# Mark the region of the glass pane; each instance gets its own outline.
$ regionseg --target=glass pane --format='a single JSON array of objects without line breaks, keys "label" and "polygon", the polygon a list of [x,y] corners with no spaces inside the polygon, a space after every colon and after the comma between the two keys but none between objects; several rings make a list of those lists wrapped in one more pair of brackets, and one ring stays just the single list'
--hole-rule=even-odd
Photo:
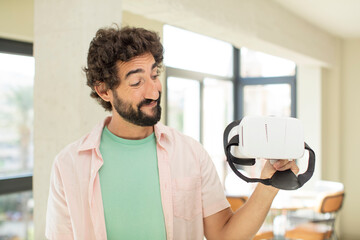
[{"label": "glass pane", "polygon": [[203,102],[204,107],[203,114],[203,145],[211,157],[214,163],[220,178],[223,183],[226,175],[225,171],[226,161],[223,146],[223,133],[225,128],[233,119],[233,85],[231,81],[224,81],[206,78],[204,81]]},{"label": "glass pane", "polygon": [[33,91],[34,73],[35,65],[33,57],[5,54],[0,54],[0,131],[0,176],[7,176],[27,172],[31,172],[33,168]]},{"label": "glass pane", "polygon": [[251,115],[274,116],[283,116],[287,117],[291,116],[291,86],[288,84],[268,84],[266,85],[248,85],[244,87],[244,115]]},{"label": "glass pane", "polygon": [[0,239],[15,239],[19,240],[28,239],[26,240],[34,239],[33,211],[33,200],[32,193],[30,190],[29,192],[25,192],[3,195],[0,196]]},{"label": "glass pane", "polygon": [[248,49],[244,47],[241,50],[241,77],[261,77],[284,76],[291,76],[295,75],[295,63],[289,60],[259,52]]},{"label": "glass pane", "polygon": [[167,25],[164,25],[164,49],[165,47],[164,62],[166,66],[167,66],[200,72],[221,76],[230,77],[233,75],[233,48],[231,44],[212,38],[191,32]]},{"label": "glass pane", "polygon": [[168,125],[197,140],[200,141],[200,86],[199,82],[195,80],[185,79],[181,78],[169,77],[167,80],[167,97],[168,101],[167,112],[167,117]]}]

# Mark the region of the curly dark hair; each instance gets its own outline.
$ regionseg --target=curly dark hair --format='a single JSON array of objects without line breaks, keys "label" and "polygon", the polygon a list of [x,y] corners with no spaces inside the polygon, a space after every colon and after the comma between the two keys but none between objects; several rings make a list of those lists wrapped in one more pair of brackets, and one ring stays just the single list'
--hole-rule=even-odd
[{"label": "curly dark hair", "polygon": [[86,74],[87,80],[87,85],[92,89],[90,96],[94,98],[104,107],[106,111],[112,111],[112,104],[103,100],[95,91],[94,87],[104,82],[106,89],[114,89],[119,85],[120,80],[117,74],[118,72],[118,68],[116,64],[119,61],[128,61],[135,57],[147,53],[151,53],[155,60],[155,61],[160,69],[163,59],[163,47],[160,41],[160,38],[157,33],[142,28],[126,27],[119,29],[119,27],[112,27],[108,28],[103,28],[99,29],[90,44],[87,59],[87,66],[83,69]]}]

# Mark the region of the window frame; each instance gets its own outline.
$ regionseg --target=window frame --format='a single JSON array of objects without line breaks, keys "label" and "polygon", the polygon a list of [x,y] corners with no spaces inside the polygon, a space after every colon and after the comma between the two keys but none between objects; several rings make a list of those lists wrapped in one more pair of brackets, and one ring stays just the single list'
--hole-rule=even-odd
[{"label": "window frame", "polygon": [[234,77],[227,77],[216,75],[188,70],[177,68],[170,67],[166,66],[165,69],[165,84],[166,92],[165,96],[166,108],[165,120],[166,126],[168,123],[168,112],[169,112],[167,108],[168,104],[168,78],[171,77],[183,78],[198,81],[200,86],[199,88],[200,94],[199,92],[200,102],[200,118],[199,116],[200,126],[199,133],[200,143],[203,143],[203,134],[204,130],[203,127],[204,127],[202,123],[204,118],[203,115],[203,98],[204,82],[205,78],[210,78],[222,81],[231,81],[234,83],[235,80]]},{"label": "window frame", "polygon": [[237,72],[238,79],[236,88],[237,86],[236,94],[238,95],[237,102],[238,105],[235,111],[237,119],[241,119],[245,116],[243,115],[244,109],[244,87],[252,85],[258,85],[289,84],[291,89],[291,114],[290,116],[295,118],[297,115],[296,87],[297,71],[297,67],[295,67],[295,74],[290,76],[285,76],[263,77],[241,77],[241,50],[236,48],[238,57]]},{"label": "window frame", "polygon": [[[0,195],[3,195],[27,191],[32,191],[33,177],[33,173],[26,174],[21,174],[8,176],[0,177]],[[19,55],[29,56],[33,56],[33,43],[14,40],[0,38],[0,53],[12,54]]]},{"label": "window frame", "polygon": [[168,124],[168,111],[167,107],[168,97],[167,85],[168,77],[174,77],[190,79],[199,81],[200,87],[200,135],[200,142],[203,143],[203,82],[205,78],[213,78],[226,81],[232,81],[233,85],[233,89],[234,107],[233,112],[234,120],[243,118],[244,104],[244,87],[250,85],[286,84],[289,84],[291,89],[291,117],[297,117],[296,85],[297,73],[297,69],[295,66],[295,74],[291,76],[263,77],[241,77],[241,50],[233,46],[233,77],[226,77],[188,70],[166,66],[165,67],[165,87],[166,91],[165,98],[165,106],[166,110],[165,119],[165,123]]}]

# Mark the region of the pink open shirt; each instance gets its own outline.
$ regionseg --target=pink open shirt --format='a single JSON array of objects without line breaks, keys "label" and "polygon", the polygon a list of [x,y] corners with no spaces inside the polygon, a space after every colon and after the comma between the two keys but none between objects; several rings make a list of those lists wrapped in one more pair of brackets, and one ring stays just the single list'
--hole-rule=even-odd
[{"label": "pink open shirt", "polygon": [[[203,239],[203,218],[229,207],[222,187],[210,157],[199,143],[175,130],[158,123],[154,128],[157,141],[158,164],[162,205],[164,214],[167,239]],[[103,163],[99,148],[103,128],[111,119],[107,118],[104,122],[99,124],[88,134],[77,141],[69,145],[57,155],[53,164],[47,210],[46,223],[46,237],[50,239],[59,239],[63,240],[70,239],[88,240],[95,239],[107,239],[100,185],[98,172]],[[138,230],[141,231],[141,225]]]}]

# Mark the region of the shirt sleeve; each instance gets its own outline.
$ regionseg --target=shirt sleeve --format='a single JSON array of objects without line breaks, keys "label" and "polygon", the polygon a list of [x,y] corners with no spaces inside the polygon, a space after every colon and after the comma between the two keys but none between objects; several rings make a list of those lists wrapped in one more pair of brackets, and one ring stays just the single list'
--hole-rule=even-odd
[{"label": "shirt sleeve", "polygon": [[66,197],[63,188],[63,184],[60,171],[59,166],[58,158],[56,158],[52,168],[48,201],[46,216],[46,229],[45,234],[47,239],[55,240],[59,239],[60,240],[74,239],[70,216],[69,211],[67,206]]},{"label": "shirt sleeve", "polygon": [[230,206],[226,198],[224,190],[217,173],[214,165],[208,153],[207,153],[204,148],[200,157],[200,166],[202,178],[201,177],[202,197],[203,215],[204,218],[216,213]]}]

